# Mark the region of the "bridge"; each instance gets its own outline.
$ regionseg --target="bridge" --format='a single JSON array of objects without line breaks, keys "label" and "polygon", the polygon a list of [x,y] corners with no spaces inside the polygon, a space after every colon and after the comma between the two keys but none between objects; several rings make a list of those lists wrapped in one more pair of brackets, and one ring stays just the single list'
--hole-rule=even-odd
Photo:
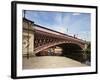
[{"label": "bridge", "polygon": [[23,54],[28,56],[32,55],[30,56],[36,56],[38,53],[38,55],[40,54],[41,56],[42,52],[46,54],[44,55],[48,54],[44,52],[52,47],[53,50],[57,48],[55,47],[60,47],[61,49],[61,54],[59,55],[64,55],[70,57],[74,59],[79,60],[83,57],[82,53],[79,52],[82,51],[86,48],[86,41],[85,41],[74,36],[71,36],[57,31],[46,28],[42,26],[36,24],[32,21],[29,20],[25,18],[23,18],[23,45],[22,50],[23,48]]}]

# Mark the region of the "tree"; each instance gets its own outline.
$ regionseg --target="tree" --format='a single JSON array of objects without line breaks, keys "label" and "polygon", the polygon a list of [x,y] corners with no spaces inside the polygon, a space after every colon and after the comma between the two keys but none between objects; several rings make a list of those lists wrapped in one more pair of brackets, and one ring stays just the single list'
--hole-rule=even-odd
[{"label": "tree", "polygon": [[86,57],[86,61],[87,59],[90,63],[91,59],[91,43],[89,42],[87,42],[87,47],[88,48],[84,49],[84,54]]}]

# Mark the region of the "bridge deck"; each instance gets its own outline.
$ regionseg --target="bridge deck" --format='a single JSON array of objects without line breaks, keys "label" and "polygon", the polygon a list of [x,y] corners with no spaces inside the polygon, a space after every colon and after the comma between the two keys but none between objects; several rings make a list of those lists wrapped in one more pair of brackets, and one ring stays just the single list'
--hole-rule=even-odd
[{"label": "bridge deck", "polygon": [[42,56],[40,57],[31,57],[28,59],[25,57],[23,57],[23,69],[36,69],[49,68],[63,68],[66,67],[64,68],[69,67],[83,67],[88,65],[86,65],[76,61],[69,58],[58,56]]}]

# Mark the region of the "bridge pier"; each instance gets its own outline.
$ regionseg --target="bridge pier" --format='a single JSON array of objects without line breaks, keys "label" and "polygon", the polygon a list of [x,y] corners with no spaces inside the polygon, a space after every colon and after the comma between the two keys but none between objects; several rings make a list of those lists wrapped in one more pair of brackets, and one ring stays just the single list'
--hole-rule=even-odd
[{"label": "bridge pier", "polygon": [[28,58],[31,56],[35,56],[34,51],[34,29],[32,25],[33,23],[28,21],[25,19],[23,19],[23,27],[22,40],[22,55],[27,57]]}]

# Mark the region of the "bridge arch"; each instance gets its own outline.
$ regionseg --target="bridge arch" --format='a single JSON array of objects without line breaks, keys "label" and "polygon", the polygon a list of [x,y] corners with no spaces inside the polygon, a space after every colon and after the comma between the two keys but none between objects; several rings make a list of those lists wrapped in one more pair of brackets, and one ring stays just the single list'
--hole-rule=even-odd
[{"label": "bridge arch", "polygon": [[[83,61],[83,57],[82,50],[83,50],[81,46],[75,43],[69,43],[63,42],[61,43],[61,42],[54,44],[53,43],[50,47],[50,44],[47,48],[47,44],[46,47],[41,47],[43,48],[38,50],[40,51],[35,54],[40,53],[40,55],[42,51],[53,47],[56,46],[60,47],[62,49],[62,53],[61,56],[65,56],[70,58],[73,59],[74,59],[81,62]],[[47,54],[46,53],[46,55],[47,55]]]},{"label": "bridge arch", "polygon": [[34,52],[37,53],[48,48],[55,46],[61,46],[62,48],[63,44],[66,44],[66,47],[68,45],[72,45],[70,44],[77,46],[81,49],[85,48],[80,44],[78,44],[74,42],[62,41],[61,42],[51,43],[46,44],[38,47],[36,48],[35,48]]}]

